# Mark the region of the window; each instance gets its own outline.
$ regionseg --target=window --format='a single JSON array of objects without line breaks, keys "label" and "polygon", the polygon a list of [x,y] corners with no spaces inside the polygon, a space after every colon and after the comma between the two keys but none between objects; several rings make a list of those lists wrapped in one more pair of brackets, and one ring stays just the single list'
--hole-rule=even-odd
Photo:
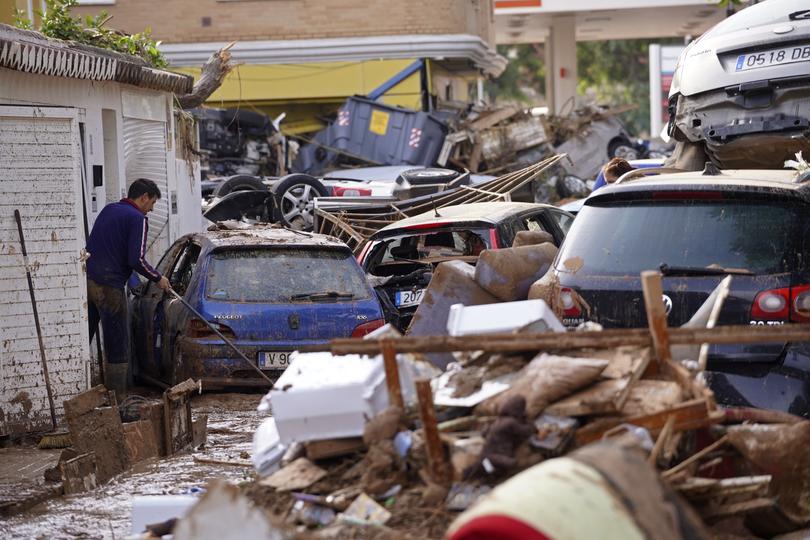
[{"label": "window", "polygon": [[345,250],[318,250],[302,248],[266,248],[216,251],[211,257],[206,278],[206,297],[213,300],[236,302],[285,303],[304,303],[313,301],[306,296],[322,294],[334,293],[341,298],[337,301],[352,301],[371,298],[371,294],[364,275],[350,252]]},{"label": "window", "polygon": [[201,249],[198,245],[192,243],[188,243],[173,268],[169,280],[173,288],[181,295],[185,294],[194,272]]},{"label": "window", "polygon": [[[668,203],[631,202],[613,204],[609,206],[586,205],[575,220],[558,260],[563,261],[579,256],[584,262],[583,269],[590,274],[605,275],[637,275],[640,271],[658,269],[663,262],[672,267],[691,267],[702,268],[714,265],[729,269],[745,269],[760,275],[790,271],[798,247],[801,209],[787,204],[768,204],[728,201],[709,203],[701,200]],[[566,271],[561,265],[557,270]]]},{"label": "window", "polygon": [[550,210],[549,213],[552,217],[557,223],[563,233],[567,235],[569,231],[574,220],[573,217],[565,213],[553,210]]}]

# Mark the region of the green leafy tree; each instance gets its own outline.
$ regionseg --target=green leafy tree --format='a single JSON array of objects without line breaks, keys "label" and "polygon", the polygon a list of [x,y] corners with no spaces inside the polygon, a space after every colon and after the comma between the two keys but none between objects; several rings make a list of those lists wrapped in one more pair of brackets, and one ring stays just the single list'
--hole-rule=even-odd
[{"label": "green leafy tree", "polygon": [[490,96],[495,96],[497,103],[515,102],[530,106],[544,103],[545,84],[546,72],[542,45],[523,44],[521,45],[498,45],[498,53],[509,59],[509,63],[500,77],[487,83],[487,91]]},{"label": "green leafy tree", "polygon": [[[150,30],[130,35],[104,27],[111,18],[104,10],[97,16],[87,16],[83,22],[81,17],[72,15],[69,9],[78,4],[76,0],[46,0],[45,11],[36,11],[40,18],[39,32],[48,37],[90,45],[140,57],[156,68],[163,68],[169,65],[158,48],[159,43],[152,39]],[[20,28],[32,30],[35,26],[18,10],[15,16],[15,25]]]}]

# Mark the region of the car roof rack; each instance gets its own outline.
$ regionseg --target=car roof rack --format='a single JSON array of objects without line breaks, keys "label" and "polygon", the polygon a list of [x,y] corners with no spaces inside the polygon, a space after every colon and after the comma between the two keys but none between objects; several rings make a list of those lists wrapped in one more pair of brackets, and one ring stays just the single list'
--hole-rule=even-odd
[{"label": "car roof rack", "polygon": [[651,168],[639,168],[631,170],[624,174],[613,183],[608,185],[616,185],[645,176],[655,174],[662,174],[679,173],[690,172],[683,169],[672,167],[655,167]]}]

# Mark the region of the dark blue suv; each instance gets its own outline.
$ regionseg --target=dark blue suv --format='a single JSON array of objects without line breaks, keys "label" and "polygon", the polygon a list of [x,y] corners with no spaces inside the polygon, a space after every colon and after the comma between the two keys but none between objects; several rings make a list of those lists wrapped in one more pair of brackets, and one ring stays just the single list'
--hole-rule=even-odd
[{"label": "dark blue suv", "polygon": [[[810,185],[798,172],[785,170],[717,171],[709,167],[705,172],[677,173],[631,180],[605,187],[590,196],[575,220],[558,255],[551,278],[557,279],[562,287],[566,326],[574,326],[588,319],[609,327],[647,327],[639,272],[659,269],[663,275],[664,300],[670,326],[678,326],[688,321],[726,274],[734,277],[717,324],[781,325],[810,323]],[[710,348],[707,377],[719,403],[731,406],[755,406],[810,416],[810,344],[802,343],[717,345]]]},{"label": "dark blue suv", "polygon": [[[361,337],[384,324],[381,306],[348,246],[331,237],[282,229],[274,226],[254,226],[243,230],[219,230],[184,236],[172,246],[158,265],[158,270],[169,278],[173,288],[224,335],[233,341],[248,358],[271,375],[278,375],[288,366],[290,354],[302,345],[316,344],[340,337]],[[200,320],[177,300],[165,295],[152,283],[144,283],[135,292],[133,320],[137,375],[148,381],[175,384],[189,377],[202,380],[205,387],[242,386],[262,386],[267,383]]]}]

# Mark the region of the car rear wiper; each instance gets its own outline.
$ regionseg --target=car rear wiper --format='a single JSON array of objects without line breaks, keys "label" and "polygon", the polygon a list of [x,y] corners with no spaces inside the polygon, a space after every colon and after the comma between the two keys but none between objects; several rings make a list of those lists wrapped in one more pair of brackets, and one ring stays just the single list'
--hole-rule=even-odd
[{"label": "car rear wiper", "polygon": [[754,275],[752,271],[745,269],[728,269],[717,266],[698,267],[682,266],[671,266],[666,263],[662,263],[659,268],[663,276],[693,276],[716,275],[726,275],[730,274],[739,275]]},{"label": "car rear wiper", "polygon": [[353,293],[333,291],[324,291],[322,292],[318,292],[297,294],[290,297],[291,300],[300,300],[304,299],[313,300],[340,299],[350,299],[355,297]]}]

